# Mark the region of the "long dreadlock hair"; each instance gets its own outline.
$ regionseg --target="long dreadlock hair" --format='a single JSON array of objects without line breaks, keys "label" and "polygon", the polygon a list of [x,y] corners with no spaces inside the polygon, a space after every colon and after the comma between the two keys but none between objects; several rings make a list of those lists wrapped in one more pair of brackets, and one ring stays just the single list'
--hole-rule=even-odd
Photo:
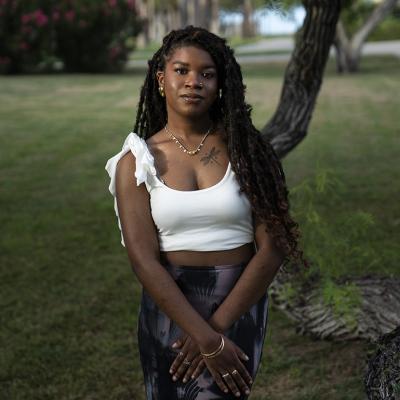
[{"label": "long dreadlock hair", "polygon": [[307,266],[307,262],[303,257],[303,251],[298,249],[298,240],[300,236],[298,225],[290,216],[289,211],[288,191],[286,186],[285,177],[280,161],[270,143],[263,139],[260,133],[253,125],[251,119],[252,107],[245,102],[245,88],[240,67],[235,59],[233,50],[226,44],[226,40],[202,28],[190,25],[183,29],[173,30],[164,37],[162,46],[148,62],[148,71],[140,95],[134,131],[145,140],[163,128],[167,122],[167,114],[165,98],[160,96],[155,72],[165,69],[165,65],[175,49],[187,46],[195,46],[208,52],[216,64],[220,95],[210,109],[210,117],[214,123],[222,123],[226,133],[225,139],[231,166],[235,173],[240,187],[240,191],[245,193],[251,204],[253,212],[266,226],[267,231],[272,235],[275,244],[285,254],[284,265],[289,261],[300,262]]}]

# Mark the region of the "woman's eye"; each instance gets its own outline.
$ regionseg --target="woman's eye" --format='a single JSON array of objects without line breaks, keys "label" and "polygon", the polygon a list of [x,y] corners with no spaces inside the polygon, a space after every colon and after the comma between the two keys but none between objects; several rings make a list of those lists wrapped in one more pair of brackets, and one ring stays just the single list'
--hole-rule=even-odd
[{"label": "woman's eye", "polygon": [[212,73],[204,73],[204,75],[205,77],[210,79],[211,78],[215,75]]},{"label": "woman's eye", "polygon": [[176,72],[181,71],[186,71],[186,69],[182,68],[176,68],[175,70]]}]

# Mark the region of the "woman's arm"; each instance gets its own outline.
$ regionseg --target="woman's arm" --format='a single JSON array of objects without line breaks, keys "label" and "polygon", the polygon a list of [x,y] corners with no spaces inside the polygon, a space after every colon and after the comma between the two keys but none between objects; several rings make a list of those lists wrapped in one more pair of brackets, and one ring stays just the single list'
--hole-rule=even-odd
[{"label": "woman's arm", "polygon": [[215,343],[219,343],[219,336],[190,304],[166,269],[159,262],[159,247],[156,229],[151,215],[149,195],[144,184],[136,186],[135,169],[135,158],[132,153],[128,153],[118,162],[116,174],[116,194],[118,209],[124,241],[133,270],[142,285],[162,311],[173,320],[198,343],[200,349],[204,352],[212,352],[215,348]]},{"label": "woman's arm", "polygon": [[270,235],[266,231],[265,225],[256,218],[255,225],[255,239],[257,247],[257,251],[248,264],[233,288],[222,303],[207,322],[218,332],[224,332],[259,300],[264,295],[283,262],[284,256],[274,245]]}]

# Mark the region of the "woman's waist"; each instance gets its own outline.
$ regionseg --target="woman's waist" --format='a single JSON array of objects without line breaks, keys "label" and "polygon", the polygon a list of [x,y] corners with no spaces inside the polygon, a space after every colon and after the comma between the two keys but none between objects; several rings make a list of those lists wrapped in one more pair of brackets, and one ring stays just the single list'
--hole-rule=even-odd
[{"label": "woman's waist", "polygon": [[254,241],[235,248],[227,250],[209,251],[190,251],[186,250],[172,251],[160,251],[160,260],[165,263],[169,263],[169,264],[179,268],[183,268],[187,267],[196,269],[207,268],[217,269],[233,267],[242,263],[248,263],[255,253]]}]

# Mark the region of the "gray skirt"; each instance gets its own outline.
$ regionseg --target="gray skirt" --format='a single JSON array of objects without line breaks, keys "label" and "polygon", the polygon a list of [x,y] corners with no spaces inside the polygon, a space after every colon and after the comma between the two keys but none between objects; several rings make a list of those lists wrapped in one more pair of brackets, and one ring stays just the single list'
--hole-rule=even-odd
[{"label": "gray skirt", "polygon": [[[196,379],[189,379],[187,383],[182,382],[182,376],[177,382],[173,381],[169,369],[179,351],[171,347],[174,342],[182,333],[181,328],[163,312],[159,308],[143,287],[142,291],[137,330],[140,359],[143,372],[147,400],[202,400],[225,399],[248,399],[243,393],[239,398],[230,393],[225,394],[218,386],[206,367]],[[247,262],[236,264],[199,267],[176,265],[163,259],[162,264],[171,275],[193,308],[206,320],[210,318],[232,289],[247,265]],[[268,294],[267,289],[262,298],[237,320],[224,334],[241,348],[249,357],[249,361],[242,361],[254,380],[256,376],[262,356],[268,317]]]}]

